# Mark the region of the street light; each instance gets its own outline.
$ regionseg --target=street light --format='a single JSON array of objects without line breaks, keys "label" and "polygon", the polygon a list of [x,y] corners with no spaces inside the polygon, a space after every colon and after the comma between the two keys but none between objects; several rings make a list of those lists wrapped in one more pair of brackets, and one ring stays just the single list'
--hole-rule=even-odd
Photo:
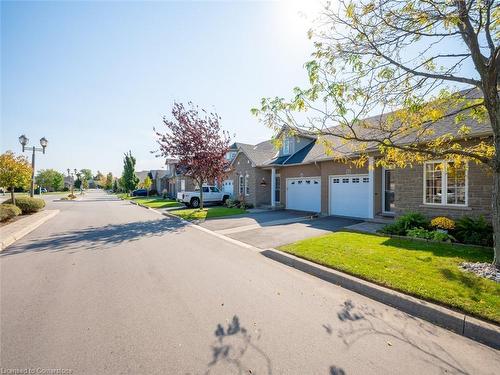
[{"label": "street light", "polygon": [[[45,155],[45,150],[48,144],[48,140],[44,137],[43,136],[40,140],[40,144],[43,148],[38,148],[34,146],[32,148],[32,175],[31,179],[30,196],[32,197],[34,196],[35,170],[35,153],[37,152],[41,152]],[[22,152],[25,152],[26,147],[29,141],[29,137],[28,139],[24,134],[19,137],[19,141],[22,146]]]}]

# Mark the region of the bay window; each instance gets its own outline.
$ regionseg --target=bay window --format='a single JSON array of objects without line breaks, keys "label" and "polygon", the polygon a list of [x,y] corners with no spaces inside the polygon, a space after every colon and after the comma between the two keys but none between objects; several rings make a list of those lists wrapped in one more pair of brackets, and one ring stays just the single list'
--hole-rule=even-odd
[{"label": "bay window", "polygon": [[466,164],[457,165],[453,162],[449,161],[433,161],[424,164],[424,204],[450,205],[463,206],[467,206],[467,168]]}]

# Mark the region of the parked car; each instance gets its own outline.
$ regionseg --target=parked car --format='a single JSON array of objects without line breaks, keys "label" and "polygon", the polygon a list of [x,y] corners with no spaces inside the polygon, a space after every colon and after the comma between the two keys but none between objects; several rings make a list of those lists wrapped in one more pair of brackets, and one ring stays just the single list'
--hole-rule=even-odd
[{"label": "parked car", "polygon": [[[203,203],[217,203],[224,204],[227,199],[229,198],[229,194],[222,192],[215,186],[203,186]],[[200,205],[200,189],[195,189],[195,191],[186,191],[177,193],[177,201],[184,204],[189,207],[198,208]]]},{"label": "parked car", "polygon": [[147,190],[145,189],[139,189],[132,191],[132,196],[147,196],[148,194],[147,195]]}]

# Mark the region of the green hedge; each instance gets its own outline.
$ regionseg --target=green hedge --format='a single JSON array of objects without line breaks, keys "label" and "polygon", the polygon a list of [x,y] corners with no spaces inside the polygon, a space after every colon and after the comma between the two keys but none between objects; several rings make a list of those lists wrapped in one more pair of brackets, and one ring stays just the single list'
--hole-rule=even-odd
[{"label": "green hedge", "polygon": [[[33,198],[25,196],[16,197],[15,201],[15,205],[20,208],[23,214],[27,214],[36,212],[40,210],[45,207],[45,200],[38,198]],[[9,199],[2,203],[5,204],[12,204],[12,200]]]},{"label": "green hedge", "polygon": [[21,209],[14,205],[10,204],[1,204],[0,207],[0,221],[3,222],[11,219],[21,214]]}]

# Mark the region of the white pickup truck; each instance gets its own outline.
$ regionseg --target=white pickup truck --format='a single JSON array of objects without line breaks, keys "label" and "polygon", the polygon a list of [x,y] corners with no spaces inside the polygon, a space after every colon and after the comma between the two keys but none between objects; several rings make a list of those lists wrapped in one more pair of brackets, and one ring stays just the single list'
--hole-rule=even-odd
[{"label": "white pickup truck", "polygon": [[[229,194],[222,192],[215,186],[203,186],[203,203],[217,203],[224,204],[227,199],[229,198]],[[194,191],[185,191],[177,193],[177,201],[184,204],[189,207],[198,208],[200,205],[200,192],[198,188]]]}]

